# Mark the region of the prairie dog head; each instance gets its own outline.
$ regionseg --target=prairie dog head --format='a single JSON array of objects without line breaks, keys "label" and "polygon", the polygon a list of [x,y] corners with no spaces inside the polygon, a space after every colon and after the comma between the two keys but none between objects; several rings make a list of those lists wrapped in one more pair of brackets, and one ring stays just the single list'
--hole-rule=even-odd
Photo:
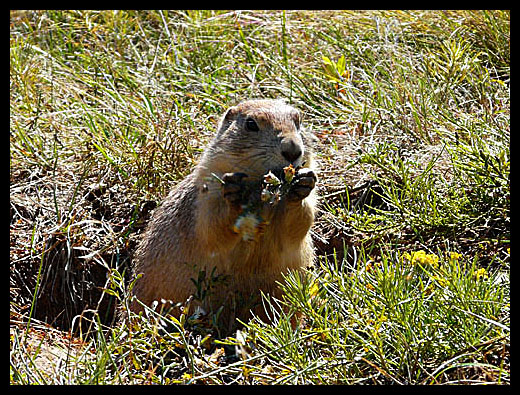
[{"label": "prairie dog head", "polygon": [[255,176],[261,176],[270,170],[280,169],[291,164],[295,167],[303,166],[310,167],[312,158],[312,134],[301,126],[301,115],[299,111],[281,100],[258,99],[244,101],[228,109],[220,120],[216,136],[210,145],[204,163],[209,160],[212,164],[205,163],[209,168],[214,164],[219,168],[214,170],[225,172],[242,172]]}]

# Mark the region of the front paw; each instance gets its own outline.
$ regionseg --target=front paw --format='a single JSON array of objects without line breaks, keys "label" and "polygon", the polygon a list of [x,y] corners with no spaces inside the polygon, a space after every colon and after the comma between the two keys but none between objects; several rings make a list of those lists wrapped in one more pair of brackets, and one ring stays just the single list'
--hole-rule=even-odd
[{"label": "front paw", "polygon": [[222,193],[225,200],[229,202],[229,204],[235,207],[239,207],[243,199],[244,191],[244,184],[242,181],[243,178],[248,176],[244,173],[237,172],[235,173],[225,173],[222,177],[223,184],[222,187]]},{"label": "front paw", "polygon": [[292,202],[300,201],[306,198],[311,192],[314,188],[317,181],[317,177],[313,170],[306,168],[301,168],[296,174],[287,196],[287,199]]}]

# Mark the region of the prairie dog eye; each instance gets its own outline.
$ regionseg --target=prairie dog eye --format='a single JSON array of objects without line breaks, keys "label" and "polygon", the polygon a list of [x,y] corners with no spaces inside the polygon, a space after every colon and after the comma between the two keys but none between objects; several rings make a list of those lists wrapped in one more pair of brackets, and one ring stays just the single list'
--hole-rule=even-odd
[{"label": "prairie dog eye", "polygon": [[256,122],[253,118],[247,118],[245,122],[246,129],[253,132],[258,132],[259,130],[259,128]]}]

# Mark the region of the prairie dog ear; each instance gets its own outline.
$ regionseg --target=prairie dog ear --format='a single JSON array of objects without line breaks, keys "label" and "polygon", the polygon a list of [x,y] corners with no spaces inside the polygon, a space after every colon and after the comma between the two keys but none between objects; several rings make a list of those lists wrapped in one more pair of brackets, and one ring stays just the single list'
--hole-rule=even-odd
[{"label": "prairie dog ear", "polygon": [[302,139],[306,147],[311,148],[309,149],[314,149],[317,144],[320,141],[314,133],[311,127],[302,127],[301,129]]},{"label": "prairie dog ear", "polygon": [[300,129],[302,121],[302,116],[300,111],[296,109],[293,109],[295,110],[291,112],[291,117],[297,129]]},{"label": "prairie dog ear", "polygon": [[224,114],[221,118],[218,125],[217,131],[217,135],[220,135],[228,129],[231,124],[236,118],[238,111],[237,107],[230,107]]}]

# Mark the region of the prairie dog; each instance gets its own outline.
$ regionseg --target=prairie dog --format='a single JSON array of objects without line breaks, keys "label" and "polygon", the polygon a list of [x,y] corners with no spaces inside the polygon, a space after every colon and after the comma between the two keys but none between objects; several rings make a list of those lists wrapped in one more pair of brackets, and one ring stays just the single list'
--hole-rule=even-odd
[{"label": "prairie dog", "polygon": [[[148,306],[154,301],[169,300],[175,303],[185,302],[190,295],[195,295],[191,307],[199,306],[206,312],[217,312],[221,307],[220,320],[226,327],[233,328],[236,318],[247,321],[250,309],[262,316],[260,291],[278,296],[276,281],[282,280],[281,273],[306,267],[312,264],[314,256],[313,245],[309,232],[314,220],[316,203],[315,185],[317,180],[315,172],[312,147],[315,137],[301,125],[301,114],[282,100],[245,100],[228,109],[220,120],[215,137],[206,148],[199,163],[190,175],[174,187],[154,213],[137,249],[134,261],[135,273],[142,273],[133,290],[134,295]],[[269,171],[279,175],[287,165],[292,165],[297,171],[287,193],[275,204],[263,203],[260,197],[262,182]],[[263,221],[262,231],[255,239],[246,239],[237,230],[237,219],[244,214],[244,206],[249,202],[258,202],[260,216]],[[142,307],[134,301],[130,307],[137,313]]]}]

